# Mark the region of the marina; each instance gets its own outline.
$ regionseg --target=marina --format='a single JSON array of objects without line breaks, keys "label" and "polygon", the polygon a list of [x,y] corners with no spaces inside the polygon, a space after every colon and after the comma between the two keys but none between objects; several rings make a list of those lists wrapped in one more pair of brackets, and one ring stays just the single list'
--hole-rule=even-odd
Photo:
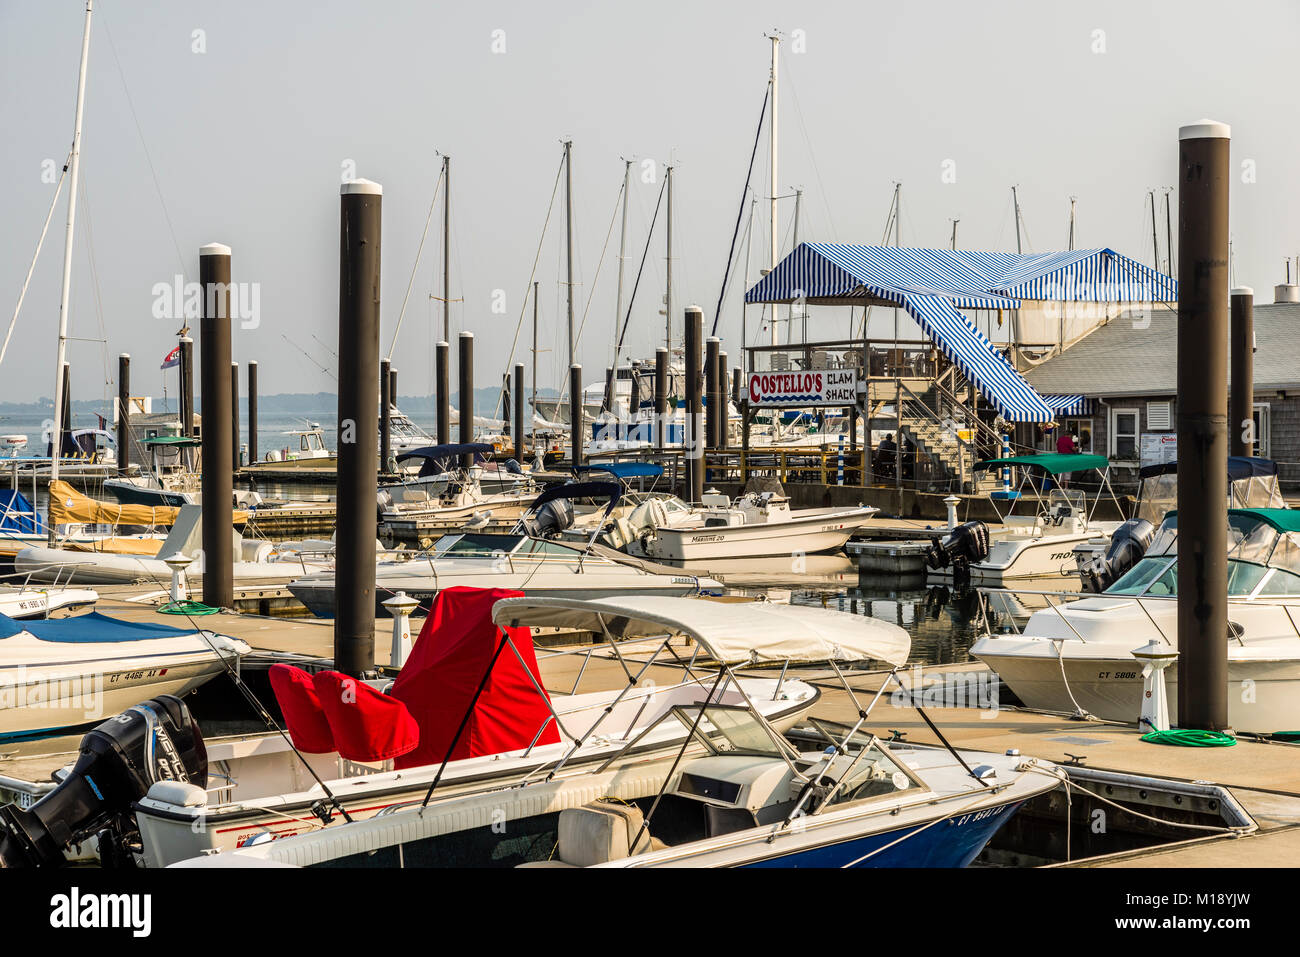
[{"label": "marina", "polygon": [[[1283,83],[1234,24],[1211,30],[1208,7],[1108,11],[1090,36],[1053,9],[999,19],[1034,80],[1000,75],[967,46],[993,8],[730,11],[670,4],[667,23],[614,5],[586,11],[504,5],[490,32],[466,11],[390,3],[369,12],[148,8],[122,0],[63,1],[0,13],[7,36],[27,38],[5,69],[25,94],[1,107],[13,141],[3,276],[17,300],[0,352],[0,865],[12,908],[0,922],[162,937],[302,923],[302,943],[333,925],[405,921],[411,870],[457,870],[458,900],[498,903],[503,880],[533,881],[536,869],[752,869],[763,877],[708,875],[707,904],[766,934],[779,929],[754,880],[781,882],[770,901],[817,906],[824,933],[848,934],[838,901],[879,890],[835,871],[885,871],[888,908],[929,907],[954,928],[1000,926],[1093,939],[1131,929],[1253,930],[1281,913],[1256,874],[1295,866],[1300,844],[1300,265],[1296,184],[1278,176],[1300,144],[1269,103]],[[1198,67],[1172,85],[1125,53],[1136,36],[1142,55],[1175,43]],[[1105,116],[1065,125],[1060,91],[1086,73]],[[1259,0],[1261,14],[1296,35],[1296,10]],[[653,68],[653,98],[622,79]],[[817,871],[817,887],[786,884],[792,871]],[[864,58],[867,32],[893,41]]]}]

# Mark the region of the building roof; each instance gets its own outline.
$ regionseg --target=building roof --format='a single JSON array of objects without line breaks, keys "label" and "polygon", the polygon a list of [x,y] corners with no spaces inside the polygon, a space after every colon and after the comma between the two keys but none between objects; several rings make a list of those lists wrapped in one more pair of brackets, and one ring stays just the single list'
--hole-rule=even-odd
[{"label": "building roof", "polygon": [[[1102,325],[1059,355],[1024,373],[1024,377],[1039,393],[1075,393],[1094,397],[1156,395],[1171,395],[1177,393],[1177,314],[1173,308],[1158,305],[1147,318],[1125,314]],[[1256,349],[1254,356],[1254,386],[1256,391],[1300,389],[1300,304],[1263,304],[1254,306]]]},{"label": "building roof", "polygon": [[1052,422],[1056,413],[1028,384],[1007,358],[959,309],[1012,309],[1029,300],[1117,302],[1173,300],[1177,296],[1175,280],[1105,248],[1026,255],[960,250],[941,250],[803,242],[745,294],[746,303],[806,302],[810,304],[851,305],[884,304],[904,307],[927,335],[1009,422]]}]

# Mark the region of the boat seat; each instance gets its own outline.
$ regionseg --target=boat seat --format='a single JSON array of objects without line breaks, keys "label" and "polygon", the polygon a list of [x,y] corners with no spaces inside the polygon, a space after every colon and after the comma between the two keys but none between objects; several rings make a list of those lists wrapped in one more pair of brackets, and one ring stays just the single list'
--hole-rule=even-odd
[{"label": "boat seat", "polygon": [[[524,863],[520,867],[585,867],[622,859],[633,855],[661,849],[667,845],[651,837],[648,830],[642,831],[643,815],[639,807],[608,801],[599,801],[579,807],[561,810],[558,822],[558,841],[554,858],[548,861]],[[629,850],[629,844],[636,839],[636,850]]]},{"label": "boat seat", "polygon": [[403,702],[337,671],[322,671],[313,676],[313,684],[340,755],[348,760],[360,762],[379,762],[400,756],[414,750],[419,745],[419,727]]},{"label": "boat seat", "polygon": [[293,746],[304,753],[329,753],[337,750],[328,720],[322,707],[311,676],[304,669],[277,662],[269,670],[269,679]]}]

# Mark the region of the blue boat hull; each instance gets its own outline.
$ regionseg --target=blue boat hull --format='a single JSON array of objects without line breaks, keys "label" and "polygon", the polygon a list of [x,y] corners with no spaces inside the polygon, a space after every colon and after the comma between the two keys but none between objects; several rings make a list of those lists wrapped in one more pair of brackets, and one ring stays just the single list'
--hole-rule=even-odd
[{"label": "blue boat hull", "polygon": [[1017,802],[956,815],[931,826],[920,825],[890,830],[844,842],[813,848],[749,863],[745,867],[775,867],[840,868],[848,866],[902,868],[959,868],[968,866],[996,833],[1014,814],[1022,802]]}]

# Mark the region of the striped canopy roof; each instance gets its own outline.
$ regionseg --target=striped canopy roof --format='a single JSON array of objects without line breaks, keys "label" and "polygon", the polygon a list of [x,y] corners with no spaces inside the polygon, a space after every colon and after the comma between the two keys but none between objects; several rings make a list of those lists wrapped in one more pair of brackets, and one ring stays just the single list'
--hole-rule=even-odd
[{"label": "striped canopy roof", "polygon": [[1008,421],[1050,422],[1055,413],[984,334],[959,309],[1017,309],[1023,300],[1102,301],[1106,302],[1175,301],[1176,281],[1107,248],[1032,255],[816,243],[803,243],[746,293],[748,303],[777,303],[803,300],[812,304],[883,304],[903,307],[949,359],[953,361]]}]

